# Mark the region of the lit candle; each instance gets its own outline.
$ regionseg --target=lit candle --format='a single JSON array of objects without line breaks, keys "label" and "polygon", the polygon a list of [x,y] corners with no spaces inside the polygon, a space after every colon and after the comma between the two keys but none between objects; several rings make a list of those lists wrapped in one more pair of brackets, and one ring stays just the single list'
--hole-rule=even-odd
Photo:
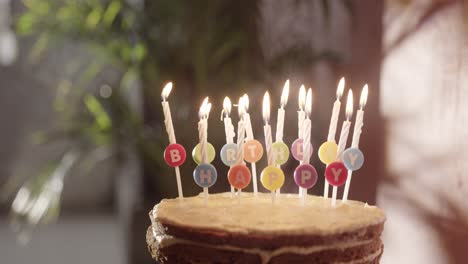
[{"label": "lit candle", "polygon": [[286,105],[288,100],[289,92],[289,80],[287,80],[284,85],[281,97],[280,103],[280,107],[278,110],[277,122],[276,135],[276,142],[282,142],[283,140],[284,122],[285,116],[285,112],[284,108]]},{"label": "lit candle", "polygon": [[[164,121],[170,144],[176,144],[176,140],[172,119],[169,103],[167,99],[171,91],[173,86],[172,82],[168,82],[163,89],[161,94],[163,111],[165,120]],[[178,192],[178,194],[179,198],[183,198],[183,193],[179,166],[176,166],[175,169]]]},{"label": "lit candle", "polygon": [[[239,120],[238,125],[238,130],[237,145],[238,153],[237,165],[241,165],[240,164],[244,165],[244,147],[246,131],[246,126],[244,118],[246,110],[245,99],[245,97],[241,97],[239,98],[238,107]],[[240,200],[241,189],[240,187],[238,190],[238,197]]]},{"label": "lit candle", "polygon": [[[350,120],[352,116],[353,112],[353,94],[351,89],[348,93],[348,95],[346,107],[346,119],[343,123],[339,141],[338,146],[337,156],[337,160],[342,160],[342,154],[346,146],[347,141],[351,124]],[[337,186],[333,186],[332,201],[332,206],[336,206],[336,202],[337,192],[338,187]]]},{"label": "lit candle", "polygon": [[301,139],[303,138],[302,131],[303,133],[302,126],[302,125],[305,119],[305,113],[304,108],[306,101],[306,89],[304,85],[301,85],[299,92],[299,98],[298,102],[299,102],[298,121],[298,138]]},{"label": "lit candle", "polygon": [[[332,113],[327,140],[328,141],[334,141],[335,143],[335,138],[339,116],[340,108],[341,108],[341,104],[340,100],[344,90],[345,85],[345,81],[344,77],[342,77],[339,82],[337,89],[336,96],[336,100],[334,103]],[[325,178],[324,185],[324,197],[328,197],[329,189],[329,185],[326,179]]]},{"label": "lit candle", "polygon": [[[368,92],[368,85],[366,84],[363,88],[361,93],[360,100],[360,108],[357,112],[352,141],[352,143],[351,147],[354,148],[359,148],[360,135],[361,135],[363,124],[364,112],[364,108],[367,102]],[[348,169],[348,177],[346,182],[344,191],[343,196],[343,202],[346,202],[348,197],[349,189],[351,182],[352,175],[352,171]]]},{"label": "lit candle", "polygon": [[264,96],[263,101],[262,113],[264,121],[264,129],[265,141],[266,151],[267,155],[268,165],[273,165],[272,147],[272,143],[271,126],[269,125],[270,111],[270,99],[269,94],[267,91]]},{"label": "lit candle", "polygon": [[246,130],[245,121],[244,122],[245,106],[244,97],[240,97],[239,99],[238,108],[239,119],[238,126],[238,135],[237,139],[238,155],[237,164],[243,164],[244,152],[244,147]]},{"label": "lit candle", "polygon": [[[206,97],[203,102],[200,108],[199,113],[200,120],[198,124],[199,138],[199,142],[201,151],[201,164],[204,165],[208,165],[207,140],[207,136],[208,122],[207,122],[211,108],[211,103],[208,103],[208,97]],[[203,187],[203,189],[205,196],[205,201],[208,197],[208,187]],[[213,181],[210,177],[210,182],[214,182]],[[206,175],[205,171],[203,171],[204,175]],[[214,175],[208,175],[211,177]]]},{"label": "lit candle", "polygon": [[[225,97],[223,103],[222,117],[224,121],[224,122],[226,141],[227,144],[233,144],[234,142],[233,138],[235,137],[234,127],[231,120],[230,115],[232,107],[231,101],[230,101],[229,97]],[[231,194],[234,194],[234,186],[231,185]]]},{"label": "lit candle", "polygon": [[234,127],[231,120],[230,115],[232,107],[231,100],[227,97],[225,97],[223,103],[223,107],[222,116],[224,123],[226,139],[226,143],[228,144],[233,143],[233,139],[235,135],[234,131]]},{"label": "lit candle", "polygon": [[[267,155],[268,164],[267,168],[265,169],[264,170],[262,174],[264,174],[266,169],[275,168],[271,165],[273,165],[272,144],[272,140],[271,127],[269,123],[270,115],[270,97],[268,92],[266,92],[264,96],[263,101],[262,113],[264,121],[264,129],[265,143]],[[272,203],[274,203],[276,194],[275,193],[275,188],[270,188],[270,189],[272,196]]]},{"label": "lit candle", "polygon": [[[305,114],[306,116],[302,126],[303,134],[303,158],[301,164],[309,164],[310,162],[311,150],[311,121],[310,117],[312,108],[312,89],[310,88],[309,87],[306,98],[305,110]],[[305,198],[306,190],[305,188],[299,187],[301,190],[301,196]]]},{"label": "lit candle", "polygon": [[[243,118],[245,123],[246,129],[246,140],[250,141],[255,139],[254,138],[253,131],[250,116],[248,112],[249,106],[249,98],[247,94],[244,94],[243,97],[244,111]],[[257,175],[256,168],[256,162],[251,162],[252,180],[253,185],[253,189],[254,195],[258,193]]]},{"label": "lit candle", "polygon": [[[301,85],[300,87],[298,101],[299,106],[298,115],[298,140],[304,139],[303,138],[303,129],[302,129],[305,118],[305,113],[304,109],[306,101],[306,90],[304,85]],[[299,186],[299,196],[301,196],[305,189]],[[301,159],[300,164],[302,164],[302,160]],[[303,154],[303,150],[302,148],[302,152]]]}]

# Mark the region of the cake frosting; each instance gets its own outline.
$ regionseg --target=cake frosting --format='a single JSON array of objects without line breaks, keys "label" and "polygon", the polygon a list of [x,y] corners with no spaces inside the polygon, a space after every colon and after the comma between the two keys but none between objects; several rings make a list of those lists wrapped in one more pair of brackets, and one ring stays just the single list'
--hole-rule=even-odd
[{"label": "cake frosting", "polygon": [[156,205],[153,211],[153,216],[157,221],[180,226],[188,226],[197,228],[216,229],[234,233],[261,233],[274,234],[283,233],[288,235],[309,233],[322,235],[326,235],[355,230],[385,221],[385,215],[382,210],[374,206],[370,206],[364,203],[355,201],[339,202],[336,207],[332,207],[330,199],[309,195],[308,194],[303,205],[297,195],[287,194],[281,194],[272,205],[271,195],[267,193],[259,193],[255,195],[251,193],[242,193],[240,198],[231,198],[231,193],[222,193],[218,194],[211,194],[206,202],[202,194],[181,200],[177,199],[163,199],[160,204]]},{"label": "cake frosting", "polygon": [[206,200],[203,193],[197,196],[181,199],[164,199],[150,211],[152,226],[148,229],[147,238],[149,249],[154,258],[163,263],[328,263],[359,264],[378,263],[383,250],[383,246],[380,236],[385,219],[385,213],[380,208],[356,201],[338,202],[336,207],[331,207],[331,200],[323,197],[308,195],[303,200],[295,194],[279,194],[272,204],[271,193],[242,193],[240,197],[232,197],[230,193],[211,194]]}]

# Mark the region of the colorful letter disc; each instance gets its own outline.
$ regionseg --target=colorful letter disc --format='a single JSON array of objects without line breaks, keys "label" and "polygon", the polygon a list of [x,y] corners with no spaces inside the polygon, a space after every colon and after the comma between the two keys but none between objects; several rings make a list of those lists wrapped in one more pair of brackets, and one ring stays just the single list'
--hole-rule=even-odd
[{"label": "colorful letter disc", "polygon": [[338,187],[344,184],[346,181],[348,175],[348,171],[344,164],[341,162],[331,162],[327,167],[325,171],[325,176],[327,180],[332,186],[336,186]]},{"label": "colorful letter disc", "polygon": [[302,164],[297,167],[294,173],[294,179],[297,185],[300,187],[307,189],[311,188],[316,184],[318,176],[316,169],[312,165],[308,164]]},{"label": "colorful letter disc", "polygon": [[[291,147],[291,152],[293,157],[298,161],[302,161],[303,157],[303,139],[296,139],[293,143]],[[313,152],[313,147],[311,143],[310,152],[310,156],[312,156]]]},{"label": "colorful letter disc", "polygon": [[285,177],[283,171],[279,168],[275,166],[268,166],[262,171],[261,176],[261,182],[262,184],[266,189],[270,191],[274,191],[282,187],[284,183],[285,179]]},{"label": "colorful letter disc", "polygon": [[250,163],[254,163],[258,161],[262,158],[263,154],[263,149],[262,145],[259,141],[255,140],[248,140],[244,145],[244,160]]},{"label": "colorful letter disc", "polygon": [[357,148],[349,148],[343,152],[343,161],[347,169],[353,171],[358,170],[363,166],[364,162],[364,156],[361,150]]},{"label": "colorful letter disc", "polygon": [[318,153],[319,159],[325,164],[329,164],[335,161],[337,157],[338,146],[337,145],[334,141],[327,141],[320,146]]},{"label": "colorful letter disc", "polygon": [[233,186],[238,189],[243,189],[248,186],[251,180],[251,173],[247,166],[246,166],[242,164],[241,164],[233,166],[228,173],[228,177],[229,183]]},{"label": "colorful letter disc", "polygon": [[282,165],[287,162],[287,161],[289,157],[289,149],[287,145],[283,142],[276,142],[272,144],[272,150],[273,160],[274,164],[281,165]]},{"label": "colorful letter disc", "polygon": [[[198,164],[200,164],[202,159],[201,156],[201,149],[200,144],[197,144],[193,150],[192,153],[193,160]],[[215,155],[215,150],[212,144],[211,143],[207,143],[207,159],[208,157],[207,163],[211,163],[214,159],[216,154]]]},{"label": "colorful letter disc", "polygon": [[227,166],[232,166],[238,163],[237,157],[238,153],[238,148],[237,144],[231,143],[230,143],[223,146],[220,152],[220,156],[223,163]]},{"label": "colorful letter disc", "polygon": [[196,167],[193,173],[193,176],[195,181],[197,185],[203,188],[208,187],[206,188],[210,187],[215,184],[215,183],[217,179],[217,173],[216,169],[213,165],[204,163],[202,163]]},{"label": "colorful letter disc", "polygon": [[180,166],[185,162],[186,158],[186,152],[183,146],[179,144],[170,144],[165,150],[164,154],[164,158],[167,164],[172,167],[176,167]]}]

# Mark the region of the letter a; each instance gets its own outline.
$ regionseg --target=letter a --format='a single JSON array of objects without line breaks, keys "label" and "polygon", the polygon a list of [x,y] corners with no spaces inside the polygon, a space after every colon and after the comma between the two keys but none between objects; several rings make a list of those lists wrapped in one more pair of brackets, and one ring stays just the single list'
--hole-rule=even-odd
[{"label": "letter a", "polygon": [[243,186],[245,183],[245,179],[244,175],[242,171],[239,171],[236,175],[236,177],[235,182],[237,186],[240,182]]}]

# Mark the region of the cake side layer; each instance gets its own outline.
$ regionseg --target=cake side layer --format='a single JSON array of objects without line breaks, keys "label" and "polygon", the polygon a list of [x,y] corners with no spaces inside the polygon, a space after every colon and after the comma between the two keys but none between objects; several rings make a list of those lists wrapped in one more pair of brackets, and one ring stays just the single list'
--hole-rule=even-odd
[{"label": "cake side layer", "polygon": [[220,231],[225,234],[256,236],[264,237],[269,236],[275,237],[282,234],[289,236],[294,235],[306,236],[311,235],[324,237],[332,235],[360,232],[370,226],[381,226],[385,220],[385,213],[377,207],[354,201],[349,201],[344,204],[339,202],[336,208],[331,207],[330,200],[322,197],[307,195],[304,206],[297,195],[281,194],[273,205],[271,201],[271,195],[267,193],[260,193],[256,196],[251,193],[243,193],[240,199],[231,197],[231,193],[223,193],[219,194],[211,194],[206,202],[202,195],[181,199],[166,199],[154,207],[153,211],[150,215],[153,223],[157,222],[173,229],[176,227],[200,230],[207,232],[213,232]]},{"label": "cake side layer", "polygon": [[383,247],[381,240],[378,238],[371,240],[348,243],[347,242],[337,243],[333,245],[305,247],[286,246],[272,250],[258,249],[253,247],[248,244],[243,247],[238,247],[230,245],[216,244],[208,244],[181,239],[166,235],[150,227],[147,233],[147,241],[149,250],[154,258],[162,263],[271,263],[338,263],[347,264],[378,263]]},{"label": "cake side layer", "polygon": [[243,247],[247,245],[254,248],[265,249],[270,250],[279,248],[286,245],[291,246],[314,246],[333,245],[341,243],[349,243],[374,240],[379,238],[383,230],[383,223],[355,230],[329,235],[317,235],[304,233],[302,234],[276,234],[255,233],[251,234],[241,233],[233,233],[217,230],[189,228],[165,224],[156,222],[152,224],[153,229],[158,233],[186,240],[215,245],[229,245]]}]

